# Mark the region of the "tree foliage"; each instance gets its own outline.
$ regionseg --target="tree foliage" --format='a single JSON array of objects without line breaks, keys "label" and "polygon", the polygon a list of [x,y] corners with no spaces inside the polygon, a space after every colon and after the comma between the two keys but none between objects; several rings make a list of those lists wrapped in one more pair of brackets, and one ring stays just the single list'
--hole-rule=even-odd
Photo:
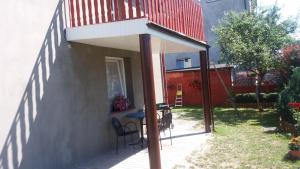
[{"label": "tree foliage", "polygon": [[231,12],[225,15],[219,26],[214,29],[217,35],[217,42],[221,50],[221,59],[230,64],[234,64],[238,66],[242,69],[264,74],[273,69],[280,64],[280,57],[281,49],[291,42],[293,41],[289,34],[295,32],[297,25],[295,21],[291,20],[281,20],[279,13],[279,8],[273,6],[273,8],[266,10],[254,12],[243,12],[241,13]]},{"label": "tree foliage", "polygon": [[286,85],[289,79],[293,69],[300,66],[300,42],[298,41],[297,41],[292,44],[289,45],[282,50],[283,52],[283,60],[286,64],[279,70],[280,75],[280,79],[284,86],[285,85]]},{"label": "tree foliage", "polygon": [[265,74],[270,71],[280,67],[285,63],[281,57],[283,48],[293,41],[290,33],[296,32],[297,24],[295,21],[290,19],[286,20],[282,20],[280,16],[278,7],[274,6],[275,7],[265,10],[254,10],[250,12],[240,12],[242,13],[231,12],[227,13],[219,25],[214,30],[217,35],[217,42],[221,51],[221,60],[229,64],[236,65],[240,69],[252,72],[256,76],[257,80],[256,92],[258,109],[262,110],[260,106],[260,97],[259,99],[261,84]]}]

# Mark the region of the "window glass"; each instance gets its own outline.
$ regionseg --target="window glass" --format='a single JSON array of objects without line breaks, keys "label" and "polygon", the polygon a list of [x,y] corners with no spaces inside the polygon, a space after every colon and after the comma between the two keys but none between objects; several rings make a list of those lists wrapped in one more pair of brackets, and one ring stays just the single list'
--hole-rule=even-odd
[{"label": "window glass", "polygon": [[184,68],[184,60],[180,59],[177,59],[176,62],[176,67],[177,69],[181,69]]},{"label": "window glass", "polygon": [[125,79],[124,62],[122,58],[117,58],[107,57],[106,60],[106,67],[107,83],[108,97],[111,101],[112,100],[117,96],[122,95],[126,97],[126,88]]}]

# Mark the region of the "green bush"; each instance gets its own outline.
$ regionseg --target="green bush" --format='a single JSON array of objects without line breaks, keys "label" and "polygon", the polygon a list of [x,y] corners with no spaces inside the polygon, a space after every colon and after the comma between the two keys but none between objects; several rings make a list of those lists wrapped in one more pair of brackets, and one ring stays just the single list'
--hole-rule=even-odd
[{"label": "green bush", "polygon": [[277,107],[277,111],[278,109],[279,114],[282,118],[282,119],[291,123],[295,123],[296,121],[294,117],[293,116],[293,112],[289,106],[288,105],[289,102],[300,102],[300,68],[295,68],[293,71],[293,73],[289,82],[285,89],[280,92]]},{"label": "green bush", "polygon": [[235,97],[236,103],[256,103],[256,97],[255,93],[246,93],[244,94],[237,94]]},{"label": "green bush", "polygon": [[[254,93],[246,93],[244,94],[237,94],[235,97],[236,103],[254,103],[258,102],[256,100],[256,94]],[[263,102],[269,103],[272,102],[277,102],[279,95],[278,97],[278,93],[268,93],[270,94],[261,93],[260,98],[262,103]]]},{"label": "green bush", "polygon": [[279,97],[279,94],[277,93],[267,93],[269,94],[264,94],[263,101],[264,102],[277,102]]}]

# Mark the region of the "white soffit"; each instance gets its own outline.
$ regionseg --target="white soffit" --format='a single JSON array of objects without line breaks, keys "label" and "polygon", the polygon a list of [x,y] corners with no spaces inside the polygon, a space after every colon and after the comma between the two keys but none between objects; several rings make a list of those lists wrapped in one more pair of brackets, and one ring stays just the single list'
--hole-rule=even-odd
[{"label": "white soffit", "polygon": [[128,50],[135,51],[139,51],[139,34],[152,34],[152,42],[151,40],[152,48],[154,53],[158,53],[164,50],[166,53],[189,52],[193,52],[201,50],[206,50],[204,46],[200,46],[186,40],[173,36],[164,33],[150,28],[146,24],[150,22],[145,18],[141,18],[143,19],[138,19],[122,21],[107,23],[92,25],[83,26],[72,28],[67,28],[66,33],[67,40],[69,41],[87,44],[98,46]]}]

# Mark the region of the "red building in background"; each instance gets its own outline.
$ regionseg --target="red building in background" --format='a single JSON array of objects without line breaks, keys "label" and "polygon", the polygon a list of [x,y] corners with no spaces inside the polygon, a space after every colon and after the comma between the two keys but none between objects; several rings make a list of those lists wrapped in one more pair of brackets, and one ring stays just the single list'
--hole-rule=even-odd
[{"label": "red building in background", "polygon": [[[166,72],[168,104],[172,105],[176,104],[175,103],[177,89],[177,85],[182,85],[183,106],[194,106],[203,105],[203,100],[201,76],[201,72],[200,68],[188,68],[190,69],[171,70]],[[228,96],[226,90],[222,84],[221,79],[222,79],[227,89],[232,89],[232,81],[231,77],[232,67],[216,66],[216,69],[212,68],[210,70],[211,88],[212,106],[218,106],[227,105],[229,97]],[[218,77],[217,70],[221,78],[220,80],[219,75]]]}]

